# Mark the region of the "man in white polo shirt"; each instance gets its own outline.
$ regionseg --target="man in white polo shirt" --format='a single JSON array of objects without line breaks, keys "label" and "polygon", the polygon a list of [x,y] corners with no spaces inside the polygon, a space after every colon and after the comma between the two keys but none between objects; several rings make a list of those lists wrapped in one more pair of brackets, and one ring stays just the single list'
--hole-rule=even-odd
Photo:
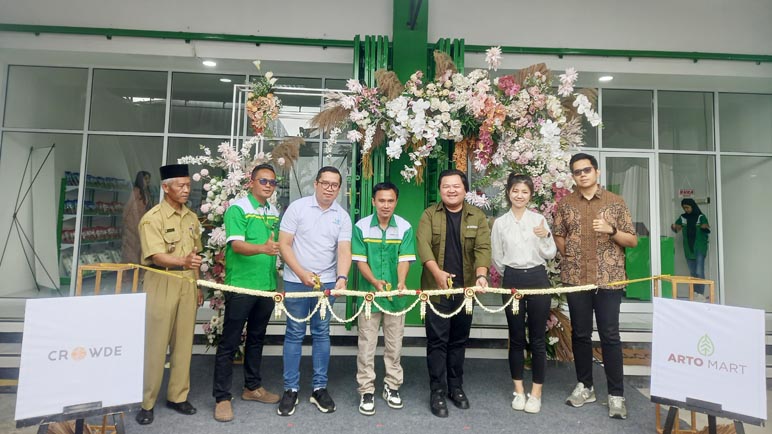
[{"label": "man in white polo shirt", "polygon": [[[337,167],[325,166],[318,171],[314,185],[314,194],[297,200],[288,207],[281,222],[279,238],[279,248],[286,265],[284,271],[284,288],[286,293],[313,291],[316,281],[321,283],[321,290],[332,289],[345,289],[351,262],[352,223],[347,211],[336,202],[342,182],[342,177]],[[330,352],[329,325],[330,315],[323,319],[317,311],[310,319],[312,343],[313,377],[313,392],[309,400],[323,413],[335,412],[336,407],[327,390],[327,376]],[[284,379],[284,392],[277,411],[280,416],[291,416],[297,406],[300,375],[299,368],[302,350],[302,341],[306,332],[306,324],[288,318],[283,349]],[[317,302],[317,298],[285,298],[284,303],[289,314],[296,318],[304,318],[310,314]]]}]

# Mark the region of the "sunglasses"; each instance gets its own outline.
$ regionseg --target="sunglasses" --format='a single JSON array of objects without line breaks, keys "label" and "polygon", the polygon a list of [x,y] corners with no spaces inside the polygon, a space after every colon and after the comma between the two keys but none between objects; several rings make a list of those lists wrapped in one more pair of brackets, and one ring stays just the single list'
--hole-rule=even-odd
[{"label": "sunglasses", "polygon": [[274,187],[277,185],[277,181],[275,179],[271,179],[261,178],[257,180],[261,185],[269,185],[273,187]]},{"label": "sunglasses", "polygon": [[572,173],[574,176],[578,177],[583,174],[591,174],[594,169],[594,167],[590,166],[580,169],[573,170]]}]

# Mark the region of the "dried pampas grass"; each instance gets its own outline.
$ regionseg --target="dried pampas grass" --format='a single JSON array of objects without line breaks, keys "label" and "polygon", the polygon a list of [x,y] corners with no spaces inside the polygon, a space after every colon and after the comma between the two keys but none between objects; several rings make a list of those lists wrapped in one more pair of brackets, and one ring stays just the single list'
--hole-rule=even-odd
[{"label": "dried pampas grass", "polygon": [[514,74],[514,78],[519,85],[523,86],[525,81],[529,76],[533,75],[538,72],[547,77],[547,83],[551,83],[551,71],[547,67],[545,63],[539,63],[520,70]]},{"label": "dried pampas grass", "polygon": [[404,90],[404,86],[400,81],[396,73],[392,71],[388,71],[384,69],[380,69],[375,72],[375,79],[379,93],[385,96],[390,101],[396,98],[402,94]]},{"label": "dried pampas grass", "polygon": [[476,140],[476,137],[468,137],[456,143],[452,158],[455,164],[455,168],[463,172],[467,172],[467,167],[468,159],[470,151]]},{"label": "dried pampas grass", "polygon": [[348,120],[351,110],[343,108],[342,106],[334,105],[325,108],[314,116],[310,121],[310,125],[323,131],[328,132]]},{"label": "dried pampas grass", "polygon": [[442,77],[450,70],[450,75],[455,74],[457,70],[456,66],[452,58],[448,54],[438,50],[435,50],[433,53],[435,64],[435,75],[434,79],[438,80]]},{"label": "dried pampas grass", "polygon": [[[271,153],[273,164],[285,170],[290,169],[299,158],[299,147],[306,143],[302,137],[288,137],[277,146],[276,146]],[[282,165],[278,163],[278,162],[280,158],[284,160]]]}]

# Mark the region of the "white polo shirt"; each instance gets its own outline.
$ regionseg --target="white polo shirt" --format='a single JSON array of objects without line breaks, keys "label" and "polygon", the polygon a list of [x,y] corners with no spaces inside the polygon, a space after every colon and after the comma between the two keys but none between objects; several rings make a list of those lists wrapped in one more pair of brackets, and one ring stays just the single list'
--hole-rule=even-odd
[{"label": "white polo shirt", "polygon": [[[334,282],[337,276],[337,251],[338,243],[342,241],[350,242],[352,237],[352,222],[347,212],[335,200],[327,210],[322,210],[318,203],[315,194],[299,199],[290,204],[281,220],[280,231],[294,235],[292,248],[296,258],[302,267],[321,276],[321,281],[325,283]],[[285,265],[283,279],[290,282],[301,283],[301,280],[290,267]]]}]

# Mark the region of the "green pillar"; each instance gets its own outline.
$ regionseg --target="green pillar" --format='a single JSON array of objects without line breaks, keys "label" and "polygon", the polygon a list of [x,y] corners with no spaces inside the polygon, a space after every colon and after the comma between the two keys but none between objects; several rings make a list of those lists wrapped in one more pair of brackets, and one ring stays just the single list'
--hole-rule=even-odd
[{"label": "green pillar", "polygon": [[[393,0],[393,39],[392,56],[393,62],[392,69],[403,83],[409,79],[410,75],[419,70],[424,72],[425,79],[429,79],[427,72],[428,9],[430,1]],[[389,165],[387,171],[388,179],[399,187],[400,193],[396,214],[401,216],[411,223],[416,231],[422,213],[426,206],[426,188],[434,188],[434,186],[425,184],[419,185],[404,182],[399,170],[409,162],[408,155],[403,155],[399,161]],[[416,261],[411,267],[406,284],[408,288],[414,289],[420,287],[420,276],[421,270],[420,261]],[[406,324],[418,325],[422,323],[417,307],[406,316]],[[420,10],[411,12],[411,2],[414,6],[420,4]],[[408,24],[414,17],[414,25],[411,29]]]}]

